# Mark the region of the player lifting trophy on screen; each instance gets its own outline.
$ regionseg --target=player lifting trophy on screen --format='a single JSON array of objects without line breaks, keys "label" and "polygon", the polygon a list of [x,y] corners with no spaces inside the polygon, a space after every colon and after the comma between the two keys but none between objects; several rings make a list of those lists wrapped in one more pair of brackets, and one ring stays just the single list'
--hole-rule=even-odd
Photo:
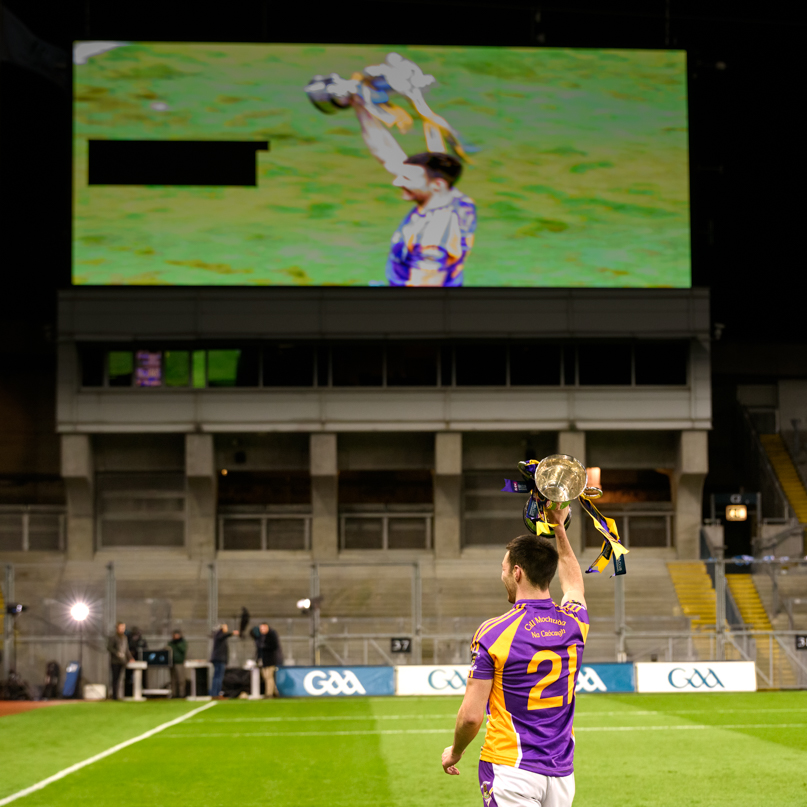
[{"label": "player lifting trophy on screen", "polygon": [[[433,111],[424,98],[423,91],[436,82],[434,76],[425,74],[416,64],[396,53],[390,53],[383,64],[368,66],[347,80],[334,73],[327,77],[315,76],[305,89],[312,103],[323,113],[332,114],[341,109],[353,108],[360,122],[363,138],[371,153],[394,177],[392,184],[402,190],[403,199],[416,203],[394,233],[386,266],[386,279],[390,286],[454,287],[463,285],[464,264],[473,245],[476,226],[476,209],[473,201],[455,187],[461,175],[468,148],[444,118]],[[413,127],[413,116],[401,106],[391,101],[392,96],[405,100],[422,122],[427,150],[410,156],[406,154],[390,131],[394,127],[404,134]],[[455,154],[447,154],[446,142]]]}]

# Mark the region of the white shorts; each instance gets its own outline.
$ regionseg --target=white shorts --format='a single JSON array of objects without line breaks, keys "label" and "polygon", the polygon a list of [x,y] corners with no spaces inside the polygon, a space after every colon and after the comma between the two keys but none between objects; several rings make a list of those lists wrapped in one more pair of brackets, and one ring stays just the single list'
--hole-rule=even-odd
[{"label": "white shorts", "polygon": [[571,807],[575,793],[574,773],[564,777],[548,776],[504,765],[480,761],[479,768],[479,780],[485,807]]}]

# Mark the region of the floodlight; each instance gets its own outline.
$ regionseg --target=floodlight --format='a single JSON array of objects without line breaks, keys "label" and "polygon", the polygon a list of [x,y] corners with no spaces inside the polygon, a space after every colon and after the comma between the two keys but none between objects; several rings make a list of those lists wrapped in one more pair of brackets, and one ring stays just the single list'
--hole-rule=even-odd
[{"label": "floodlight", "polygon": [[744,505],[730,505],[726,507],[726,521],[747,521],[747,507]]},{"label": "floodlight", "polygon": [[73,605],[70,609],[70,616],[76,621],[81,623],[88,618],[90,611],[89,607],[85,603],[79,602]]},{"label": "floodlight", "polygon": [[297,608],[304,612],[309,610],[311,606],[311,600],[307,598],[297,600]]}]

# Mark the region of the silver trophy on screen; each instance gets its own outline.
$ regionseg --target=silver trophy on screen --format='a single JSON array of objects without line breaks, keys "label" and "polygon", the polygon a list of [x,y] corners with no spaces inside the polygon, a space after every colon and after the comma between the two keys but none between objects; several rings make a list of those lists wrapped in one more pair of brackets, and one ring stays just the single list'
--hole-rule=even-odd
[{"label": "silver trophy on screen", "polygon": [[[445,152],[445,141],[459,158],[468,161],[468,151],[476,150],[461,142],[459,134],[444,118],[431,109],[424,96],[424,91],[436,83],[435,76],[426,73],[414,62],[392,51],[381,64],[367,66],[346,79],[336,73],[314,76],[305,88],[308,98],[317,109],[326,114],[335,114],[352,106],[359,105],[373,118],[388,128],[396,127],[402,134],[409,131],[414,124],[413,115],[421,119],[428,152]],[[403,102],[409,107],[409,111],[396,102]]]}]

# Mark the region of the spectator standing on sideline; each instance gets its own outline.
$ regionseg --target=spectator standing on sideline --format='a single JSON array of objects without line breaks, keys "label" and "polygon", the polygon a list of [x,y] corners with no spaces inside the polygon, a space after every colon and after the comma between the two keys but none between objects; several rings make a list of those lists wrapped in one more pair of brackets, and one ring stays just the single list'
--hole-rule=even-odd
[{"label": "spectator standing on sideline", "polygon": [[255,642],[256,652],[256,661],[261,670],[264,683],[266,697],[273,697],[279,694],[276,687],[275,678],[277,667],[282,664],[282,652],[278,635],[276,631],[270,627],[268,623],[264,622],[252,629],[251,635]]},{"label": "spectator standing on sideline", "polygon": [[181,630],[175,630],[168,645],[172,652],[172,658],[171,677],[173,697],[181,698],[185,696],[185,682],[186,678],[185,673],[184,664],[187,653],[187,642],[182,635]]},{"label": "spectator standing on sideline", "polygon": [[123,678],[121,674],[127,663],[133,659],[129,644],[129,638],[126,634],[126,624],[119,621],[116,625],[116,632],[107,639],[107,647],[110,657],[112,677],[112,688],[111,697],[116,700],[123,697]]},{"label": "spectator standing on sideline", "polygon": [[233,636],[239,636],[239,630],[229,632],[227,623],[223,623],[216,632],[213,637],[213,647],[210,659],[214,667],[213,678],[209,694],[212,697],[217,697],[221,694],[224,676],[228,659],[228,640]]}]

